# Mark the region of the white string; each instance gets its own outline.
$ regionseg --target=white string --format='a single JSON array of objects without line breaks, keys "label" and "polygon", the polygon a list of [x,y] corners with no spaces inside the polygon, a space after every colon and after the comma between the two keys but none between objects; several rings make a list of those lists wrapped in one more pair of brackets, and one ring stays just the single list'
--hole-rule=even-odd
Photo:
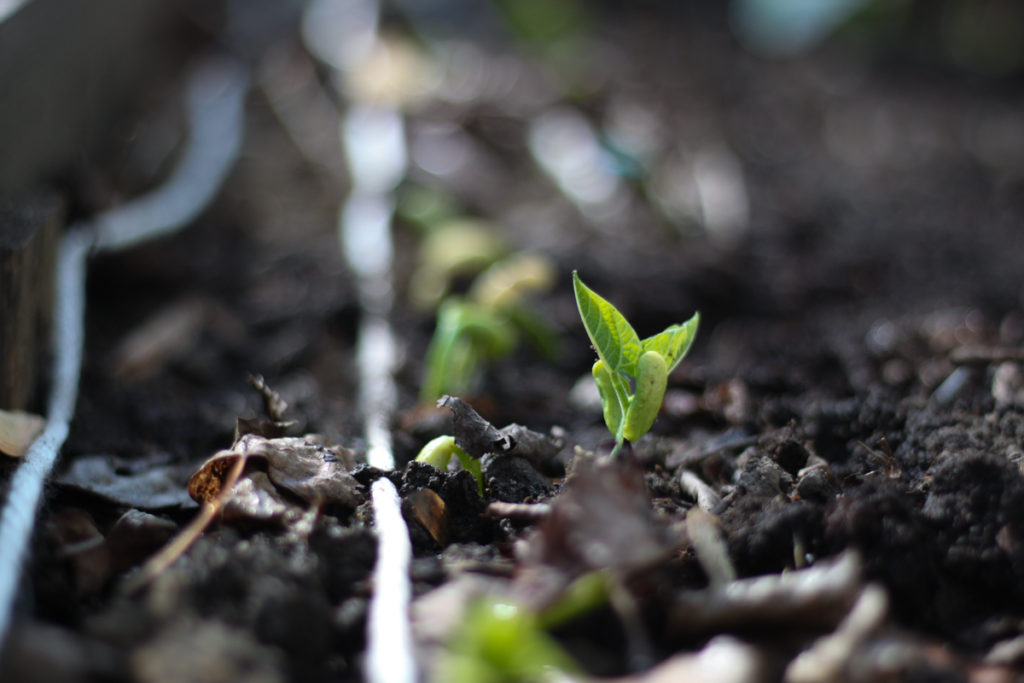
[{"label": "white string", "polygon": [[[394,190],[406,172],[407,158],[404,123],[400,112],[390,108],[354,102],[341,121],[339,133],[352,184],[349,195],[338,216],[338,235],[342,252],[356,278],[362,317],[357,345],[357,363],[360,373],[360,404],[363,412],[368,464],[388,471],[395,467],[389,423],[394,415],[397,394],[393,376],[396,344],[388,320],[393,300],[393,246],[391,227],[394,210]],[[409,614],[411,591],[409,572],[412,550],[397,491],[389,480],[381,477],[372,485],[371,496],[378,539],[378,554],[374,569],[374,591],[369,608],[364,676],[372,683],[415,683],[416,671]],[[376,41],[376,20],[380,9],[374,0],[316,0],[308,5],[303,24],[307,49],[339,71],[352,67],[358,51],[335,52],[333,46],[352,46],[360,40],[366,53]]]},{"label": "white string", "polygon": [[373,483],[371,490],[372,502],[378,536],[378,553],[373,576],[375,589],[368,616],[368,647],[366,679],[375,683],[413,683],[416,679],[416,669],[412,653],[413,643],[408,614],[411,592],[409,573],[412,551],[409,534],[401,512],[401,502],[397,491],[389,479],[382,477]]},{"label": "white string", "polygon": [[202,65],[191,79],[188,93],[190,128],[189,142],[172,176],[157,189],[100,216],[94,221],[98,235],[97,247],[101,249],[120,249],[173,232],[192,222],[217,193],[240,150],[244,131],[244,96],[248,86],[248,75],[238,62],[225,60],[215,60]]},{"label": "white string", "polygon": [[67,436],[76,400],[84,338],[83,322],[84,316],[85,263],[91,242],[91,230],[78,229],[70,232],[61,240],[58,253],[54,319],[54,364],[47,425],[42,433],[33,443],[12,478],[9,493],[0,522],[0,616],[0,645],[4,642],[8,631],[22,562],[27,549],[44,483]]},{"label": "white string", "polygon": [[118,249],[166,234],[187,225],[211,201],[238,155],[244,130],[244,99],[249,77],[237,63],[219,59],[202,64],[189,82],[190,137],[181,161],[165,183],[152,192],[96,218],[92,224],[71,227],[58,246],[53,328],[53,367],[46,428],[29,449],[11,479],[9,492],[0,515],[0,648],[9,630],[21,569],[33,529],[37,509],[46,480],[67,437],[76,402],[84,344],[84,321],[86,260],[91,248]]},{"label": "white string", "polygon": [[[352,168],[354,184],[346,203],[339,212],[338,227],[342,250],[356,278],[363,318],[359,330],[357,356],[360,373],[360,401],[363,412],[368,464],[388,471],[394,468],[390,426],[397,399],[394,383],[395,341],[387,318],[393,299],[392,273],[393,261],[391,222],[394,206],[393,191],[405,170],[404,126],[396,111],[356,108],[342,121],[343,141],[350,165],[365,163],[375,166],[373,171]],[[374,569],[374,589],[367,626],[366,679],[372,683],[415,683],[416,677],[409,612],[411,590],[408,572],[412,553],[408,531],[401,513],[401,501],[391,482],[382,477],[372,486],[372,501],[378,539],[378,555]],[[380,136],[369,133],[389,130],[383,149]],[[386,159],[369,161],[381,153]]]},{"label": "white string", "polygon": [[393,377],[395,350],[395,342],[386,321],[377,316],[369,316],[363,322],[359,331],[357,357],[360,367],[365,369],[361,376],[360,399],[365,416],[364,428],[367,445],[366,461],[372,466],[387,470],[394,469],[390,424],[397,400]]}]

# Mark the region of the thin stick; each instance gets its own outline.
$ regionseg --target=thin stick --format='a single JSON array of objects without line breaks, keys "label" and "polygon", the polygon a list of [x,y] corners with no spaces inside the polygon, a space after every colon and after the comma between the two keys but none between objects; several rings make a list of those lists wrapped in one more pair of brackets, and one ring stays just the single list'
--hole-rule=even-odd
[{"label": "thin stick", "polygon": [[189,548],[209,526],[234,494],[234,488],[242,474],[247,458],[240,454],[236,461],[222,483],[221,489],[213,500],[203,502],[198,515],[159,551],[148,559],[137,573],[127,581],[124,588],[127,593],[134,593],[146,586],[161,574]]}]

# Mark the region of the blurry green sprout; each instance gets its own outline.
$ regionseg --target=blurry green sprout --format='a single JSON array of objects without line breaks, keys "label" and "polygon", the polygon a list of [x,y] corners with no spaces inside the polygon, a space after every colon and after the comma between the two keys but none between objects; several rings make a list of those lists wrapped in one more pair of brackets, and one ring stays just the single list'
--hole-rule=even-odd
[{"label": "blurry green sprout", "polygon": [[598,570],[586,573],[576,579],[565,588],[560,597],[538,614],[539,622],[546,628],[554,628],[582,617],[609,602],[610,583],[613,579],[608,571]]},{"label": "blurry green sprout", "polygon": [[573,280],[577,306],[586,331],[599,358],[591,370],[601,397],[605,424],[616,440],[612,455],[617,455],[626,440],[634,442],[649,431],[659,412],[666,388],[668,375],[687,353],[695,337],[699,322],[699,312],[686,322],[670,326],[660,333],[642,340],[622,314],[610,303],[588,288],[574,270]]},{"label": "blurry green sprout", "polygon": [[448,642],[447,651],[439,665],[436,680],[454,683],[493,683],[538,682],[565,678],[569,674],[579,673],[579,668],[569,655],[543,629],[536,615],[513,603],[492,598],[477,601],[469,606],[465,617]]},{"label": "blurry green sprout", "polygon": [[415,459],[418,462],[423,462],[434,466],[443,471],[447,469],[452,458],[458,458],[462,468],[470,472],[476,480],[478,485],[478,491],[483,495],[483,481],[480,461],[473,458],[457,445],[453,436],[446,435],[437,437],[426,444],[421,450]]},{"label": "blurry green sprout", "polygon": [[470,218],[435,218],[436,224],[426,228],[418,250],[418,263],[410,281],[410,296],[412,304],[422,310],[431,310],[437,307],[448,293],[453,281],[477,275],[506,255],[508,248],[491,225],[483,221]]},{"label": "blurry green sprout", "polygon": [[549,288],[554,278],[552,265],[544,258],[536,254],[519,253],[494,263],[474,280],[472,287],[465,297],[451,295],[442,302],[438,310],[436,327],[426,355],[426,371],[419,398],[426,403],[445,394],[460,395],[471,390],[483,363],[512,353],[522,338],[531,343],[542,355],[550,356],[555,353],[557,339],[547,325],[526,306],[525,299],[529,293]]}]

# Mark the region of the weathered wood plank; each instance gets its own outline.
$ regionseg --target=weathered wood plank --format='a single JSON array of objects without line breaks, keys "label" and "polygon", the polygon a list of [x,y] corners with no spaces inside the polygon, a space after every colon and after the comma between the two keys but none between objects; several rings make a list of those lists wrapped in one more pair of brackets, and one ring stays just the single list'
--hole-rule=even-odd
[{"label": "weathered wood plank", "polygon": [[56,244],[63,217],[63,203],[56,194],[38,194],[16,200],[0,200],[0,409],[30,409],[36,394],[40,370],[48,356],[48,345],[53,296],[54,264]]}]

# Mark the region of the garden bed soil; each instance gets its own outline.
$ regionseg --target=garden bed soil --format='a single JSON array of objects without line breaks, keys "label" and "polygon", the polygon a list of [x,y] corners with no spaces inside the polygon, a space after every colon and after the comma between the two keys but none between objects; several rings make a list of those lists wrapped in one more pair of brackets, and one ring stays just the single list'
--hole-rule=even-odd
[{"label": "garden bed soil", "polygon": [[[511,140],[521,140],[526,122],[491,106],[459,114],[497,162],[483,174],[499,186],[458,196],[466,206],[497,220],[518,204],[536,208],[534,230],[508,235],[516,247],[543,250],[555,263],[558,284],[534,306],[561,334],[561,355],[546,362],[526,348],[489,366],[477,392],[462,397],[496,428],[516,423],[553,438],[550,460],[485,457],[483,497],[469,475],[408,463],[429,438],[452,431],[450,414],[416,400],[433,318],[400,302],[393,319],[402,346],[393,475],[357,465],[353,474],[366,490],[377,477],[390,476],[402,492],[414,548],[412,578],[416,597],[472,576],[501,581],[547,566],[563,581],[583,571],[570,536],[615,537],[618,524],[639,524],[628,540],[608,538],[641,629],[608,606],[556,629],[555,635],[590,675],[644,677],[633,668],[700,651],[726,634],[755,649],[760,680],[778,680],[796,655],[837,626],[858,593],[849,593],[818,623],[800,618],[687,621],[687,606],[713,590],[715,540],[701,545],[694,509],[705,507],[738,577],[780,576],[857,552],[858,586],[878,584],[887,596],[888,614],[851,652],[840,674],[847,679],[967,680],[980,671],[1011,681],[1024,663],[1019,645],[1024,622],[1024,369],[1017,354],[1024,343],[1024,163],[1020,81],[991,81],[896,58],[868,60],[841,42],[813,58],[767,63],[736,49],[722,22],[699,17],[666,22],[637,10],[597,31],[610,63],[587,112],[600,119],[621,97],[649,108],[665,141],[684,157],[720,145],[741,167],[749,208],[747,229],[735,240],[672,227],[640,207],[605,232],[593,232]],[[281,518],[225,520],[210,529],[169,569],[141,592],[127,593],[123,580],[197,512],[184,483],[205,458],[231,445],[238,419],[262,416],[262,400],[246,378],[258,373],[288,402],[289,434],[313,433],[358,455],[363,452],[354,347],[360,315],[353,285],[335,242],[335,213],[345,187],[299,154],[257,89],[250,99],[246,149],[214,208],[181,234],[90,263],[85,366],[73,430],[40,515],[15,624],[3,657],[2,680],[360,680],[375,543],[370,505],[328,507],[308,529]],[[593,354],[575,310],[571,270],[622,310],[643,337],[702,312],[698,342],[670,379],[664,407],[651,433],[628,450],[589,524],[563,511],[561,533],[550,523],[486,515],[488,501],[548,502],[588,493],[566,483],[565,468],[585,468],[576,449],[605,454],[612,447],[588,383]],[[180,345],[134,361],[125,340],[159,315],[172,316],[187,334]],[[402,222],[396,226],[399,263],[409,264],[417,234]],[[423,510],[436,497],[447,509],[439,528]],[[97,471],[121,488],[99,490]],[[668,553],[644,555],[645,542]],[[437,112],[411,121],[413,132]]]}]

